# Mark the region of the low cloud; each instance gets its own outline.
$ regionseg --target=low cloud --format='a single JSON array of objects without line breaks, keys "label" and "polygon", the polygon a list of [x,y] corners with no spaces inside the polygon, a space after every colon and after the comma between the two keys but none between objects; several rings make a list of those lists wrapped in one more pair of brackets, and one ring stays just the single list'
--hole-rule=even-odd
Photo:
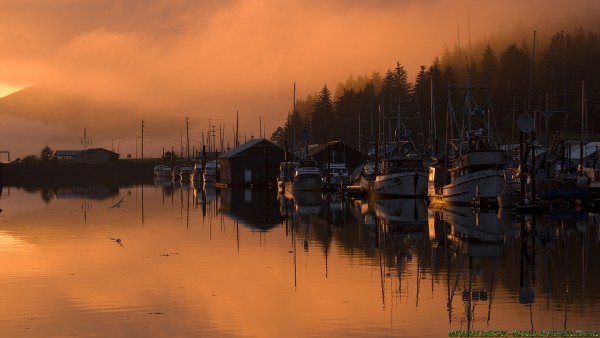
[{"label": "low cloud", "polygon": [[[133,138],[139,133],[137,125],[143,118],[153,125],[154,132],[172,140],[178,137],[185,126],[185,116],[190,117],[197,135],[208,128],[208,119],[230,132],[237,110],[243,119],[241,135],[259,135],[259,118],[266,124],[268,135],[283,122],[292,105],[292,86],[296,81],[299,97],[318,91],[325,84],[333,88],[351,73],[357,75],[384,72],[399,61],[413,77],[421,64],[428,65],[448,46],[455,45],[460,34],[461,43],[486,39],[505,44],[509,32],[516,41],[530,38],[534,29],[545,39],[558,30],[572,31],[577,26],[595,30],[598,7],[595,0],[560,1],[552,0],[490,2],[438,0],[422,1],[282,1],[267,0],[245,1],[155,1],[94,0],[82,2],[67,0],[7,1],[0,16],[0,33],[4,46],[0,61],[0,82],[19,85],[40,84],[60,90],[88,95],[101,104],[129,107],[121,120],[115,118],[113,131],[103,117],[82,112],[61,123],[76,134],[83,124],[103,126],[97,129],[98,136],[105,142],[128,130]],[[48,125],[55,125],[55,116],[37,116]],[[2,147],[15,148],[21,144],[14,143]]]}]

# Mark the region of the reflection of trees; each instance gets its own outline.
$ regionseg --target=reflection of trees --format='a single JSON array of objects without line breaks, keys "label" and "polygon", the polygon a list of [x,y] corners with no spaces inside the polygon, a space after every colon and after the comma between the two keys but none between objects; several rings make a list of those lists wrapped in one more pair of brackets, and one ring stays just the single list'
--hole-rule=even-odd
[{"label": "reflection of trees", "polygon": [[48,204],[52,199],[56,197],[56,190],[51,188],[42,188],[41,190],[41,194],[42,200],[43,200]]},{"label": "reflection of trees", "polygon": [[[327,254],[333,242],[342,255],[366,257],[361,263],[381,267],[383,296],[406,296],[405,290],[407,285],[417,286],[417,303],[422,280],[431,280],[430,290],[437,289],[447,294],[448,320],[452,328],[468,322],[480,326],[490,325],[494,317],[494,301],[499,293],[509,297],[508,302],[533,304],[531,322],[541,317],[551,315],[567,329],[573,329],[568,317],[576,317],[576,313],[587,313],[600,299],[594,283],[594,277],[600,274],[600,261],[592,258],[600,254],[600,240],[597,221],[585,213],[539,216],[534,220],[528,215],[523,227],[516,216],[506,215],[506,211],[482,213],[462,213],[463,218],[454,216],[449,220],[444,220],[440,214],[429,213],[428,223],[415,222],[418,226],[397,223],[393,213],[390,219],[376,212],[368,203],[344,200],[333,217],[332,208],[325,197],[318,212],[310,216],[295,214],[297,238],[307,238]],[[336,224],[335,219],[344,219]]]},{"label": "reflection of trees", "polygon": [[23,190],[29,193],[34,193],[42,189],[40,187],[26,186],[27,187],[23,187]]}]

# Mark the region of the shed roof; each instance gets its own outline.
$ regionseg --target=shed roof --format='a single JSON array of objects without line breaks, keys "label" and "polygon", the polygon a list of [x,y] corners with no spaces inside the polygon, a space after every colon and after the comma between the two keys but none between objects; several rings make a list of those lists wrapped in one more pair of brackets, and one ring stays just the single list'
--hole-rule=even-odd
[{"label": "shed roof", "polygon": [[276,145],[270,141],[264,138],[260,138],[262,139],[252,139],[241,145],[219,156],[219,158],[231,158],[236,156],[255,146],[266,142],[268,146],[269,145],[279,148],[280,147]]},{"label": "shed roof", "polygon": [[[58,150],[55,152],[56,156],[78,156],[83,154],[85,150]],[[98,152],[111,154],[112,155],[118,155],[118,154],[112,151],[102,148],[91,148],[86,150],[87,153],[98,153]]]},{"label": "shed roof", "polygon": [[[583,146],[583,157],[584,159],[597,152],[598,152],[600,146],[600,142],[589,142]],[[573,159],[579,159],[580,157],[580,148],[581,150],[580,144],[576,144],[576,145],[571,146],[569,150],[570,152],[570,158]]]},{"label": "shed roof", "polygon": [[58,150],[55,152],[56,156],[77,156],[81,154],[82,152],[82,150]]}]

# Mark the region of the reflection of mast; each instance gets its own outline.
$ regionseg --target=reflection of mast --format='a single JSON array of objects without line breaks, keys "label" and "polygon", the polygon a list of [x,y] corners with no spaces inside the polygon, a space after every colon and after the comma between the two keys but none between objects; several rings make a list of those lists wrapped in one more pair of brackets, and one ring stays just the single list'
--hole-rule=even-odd
[{"label": "reflection of mast", "polygon": [[189,223],[190,205],[190,189],[188,189],[187,192],[187,208],[186,223],[186,227],[189,228]]},{"label": "reflection of mast", "polygon": [[448,239],[447,223],[442,221],[444,232],[444,240],[445,256],[447,272],[446,274],[447,278],[447,292],[448,296],[447,305],[449,320],[449,324],[451,327],[452,319],[452,308],[453,290],[451,290],[451,271],[450,256]]},{"label": "reflection of mast", "polygon": [[87,224],[87,190],[88,189],[84,188],[84,207],[83,205],[84,211],[84,224]]},{"label": "reflection of mast", "polygon": [[240,245],[239,230],[239,221],[236,220],[235,222],[236,234],[237,250],[239,254],[240,249]]},{"label": "reflection of mast", "polygon": [[466,305],[467,328],[467,332],[471,332],[471,326],[473,317],[474,309],[473,299],[472,282],[473,279],[472,274],[472,270],[473,268],[472,263],[472,259],[469,255],[468,260],[468,295]]},{"label": "reflection of mast", "polygon": [[569,283],[568,272],[567,274],[568,268],[568,263],[569,259],[568,255],[569,251],[564,247],[565,235],[564,228],[560,230],[563,232],[561,235],[563,247],[561,248],[564,253],[564,258],[563,256],[564,264],[564,273],[563,273],[565,281],[564,290],[564,318],[563,329],[567,331],[567,315],[568,301]]},{"label": "reflection of mast", "polygon": [[380,241],[380,225],[379,218],[375,216],[376,236],[376,241],[375,243],[379,250],[379,254],[380,276],[381,287],[382,301],[382,305],[385,310],[385,274],[383,262],[384,259],[383,254],[383,249],[381,248]]},{"label": "reflection of mast", "polygon": [[[531,331],[534,332],[532,309],[532,305],[535,295],[533,290],[529,286],[528,278],[529,252],[528,248],[529,236],[530,231],[533,235],[535,231],[535,216],[532,216],[532,229],[528,231],[525,216],[521,220],[521,248],[520,271],[520,280],[519,303],[524,304],[528,304],[530,308],[530,313]],[[531,256],[535,256],[535,252],[533,252]],[[532,238],[532,242],[534,242],[535,238]]]},{"label": "reflection of mast", "polygon": [[330,202],[329,195],[326,195],[325,201],[326,205],[325,223],[325,244],[324,242],[325,248],[325,261],[326,275],[324,276],[328,277],[328,255],[329,237],[330,215]]},{"label": "reflection of mast", "polygon": [[[293,253],[294,273],[294,285],[296,291],[297,285],[297,257],[296,240],[295,235],[296,231],[295,226],[293,214],[294,212],[294,208],[291,208],[291,217],[290,215],[291,223],[292,242],[293,248],[292,247]],[[286,214],[287,212],[287,206],[286,208]]]},{"label": "reflection of mast", "polygon": [[143,183],[141,186],[141,213],[142,223],[144,226],[144,219],[145,221],[144,212],[144,194]]},{"label": "reflection of mast", "polygon": [[492,269],[492,274],[490,284],[490,291],[488,307],[488,312],[487,321],[488,327],[491,317],[491,311],[493,298],[494,292],[494,286],[495,274],[497,263],[496,259],[495,262],[493,271]]},{"label": "reflection of mast", "polygon": [[416,302],[415,307],[418,308],[419,298],[420,287],[421,271],[420,263],[421,259],[423,256],[423,251],[422,253],[423,246],[421,246],[420,250],[419,248],[419,253],[417,257],[417,269],[416,292]]},{"label": "reflection of mast", "polygon": [[203,219],[205,218],[206,214],[206,194],[204,187],[202,187],[201,190],[201,195],[202,211]]}]

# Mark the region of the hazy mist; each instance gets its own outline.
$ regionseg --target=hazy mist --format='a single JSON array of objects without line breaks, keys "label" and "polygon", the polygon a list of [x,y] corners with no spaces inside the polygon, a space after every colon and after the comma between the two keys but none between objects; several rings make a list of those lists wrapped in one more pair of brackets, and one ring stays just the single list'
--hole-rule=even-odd
[{"label": "hazy mist", "polygon": [[[141,134],[141,120],[145,120],[145,156],[158,156],[164,147],[177,149],[186,131],[185,116],[189,117],[190,136],[199,149],[202,132],[206,133],[209,123],[224,127],[226,139],[230,138],[239,111],[241,137],[259,137],[259,120],[265,125],[267,137],[284,122],[293,105],[293,82],[297,84],[297,97],[319,91],[326,83],[331,89],[350,75],[371,74],[374,70],[383,73],[399,61],[408,72],[412,82],[420,65],[428,65],[448,47],[473,41],[490,41],[491,45],[531,39],[534,29],[542,41],[558,31],[571,31],[580,25],[589,30],[598,30],[600,4],[597,0],[471,1],[460,0],[348,1],[281,1],[269,0],[237,1],[156,0],[146,1],[103,0],[0,0],[0,33],[3,52],[0,57],[0,92],[33,85],[68,94],[69,109],[56,110],[62,105],[53,99],[40,98],[26,109],[10,109],[5,105],[0,114],[0,150],[10,150],[12,157],[36,154],[47,144],[54,149],[80,149],[84,125],[95,146],[136,155],[136,140]],[[87,109],[93,105],[105,108]]]}]

